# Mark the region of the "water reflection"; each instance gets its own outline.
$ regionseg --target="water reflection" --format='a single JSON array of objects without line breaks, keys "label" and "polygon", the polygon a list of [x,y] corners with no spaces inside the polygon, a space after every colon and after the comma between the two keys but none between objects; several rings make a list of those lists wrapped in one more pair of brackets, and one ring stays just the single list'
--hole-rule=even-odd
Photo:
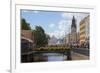
[{"label": "water reflection", "polygon": [[42,53],[40,54],[35,54],[33,57],[33,61],[36,62],[49,61],[63,61],[67,60],[67,56],[63,54],[57,53]]}]

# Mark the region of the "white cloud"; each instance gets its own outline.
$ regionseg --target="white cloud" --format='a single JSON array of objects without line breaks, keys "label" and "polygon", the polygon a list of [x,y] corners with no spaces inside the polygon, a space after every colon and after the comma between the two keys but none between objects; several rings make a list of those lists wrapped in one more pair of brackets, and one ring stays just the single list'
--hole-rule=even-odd
[{"label": "white cloud", "polygon": [[31,29],[35,29],[35,26],[32,24],[30,25]]},{"label": "white cloud", "polygon": [[63,20],[62,20],[58,22],[58,26],[57,27],[58,29],[53,32],[50,32],[48,33],[51,37],[54,36],[57,38],[61,38],[65,36],[66,33],[69,33],[71,21]]},{"label": "white cloud", "polygon": [[62,13],[61,15],[63,19],[71,20],[73,16],[73,13]]},{"label": "white cloud", "polygon": [[24,10],[22,11],[26,13],[30,12],[37,13],[35,14],[39,13],[39,11],[33,10]]},{"label": "white cloud", "polygon": [[60,38],[64,37],[65,33],[64,35],[64,31],[54,30],[56,31],[52,32],[47,33],[51,36],[49,37],[55,36],[56,38]]},{"label": "white cloud", "polygon": [[39,11],[32,11],[37,14]]},{"label": "white cloud", "polygon": [[66,26],[66,21],[65,20],[61,20],[59,23],[58,28],[61,30],[65,30]]},{"label": "white cloud", "polygon": [[22,10],[22,12],[25,12],[23,13],[28,12],[29,12],[29,10]]},{"label": "white cloud", "polygon": [[52,28],[56,25],[54,24],[49,24],[49,27]]},{"label": "white cloud", "polygon": [[72,21],[70,20],[62,20],[60,21],[58,26],[59,30],[64,32],[64,35],[66,32],[66,34],[70,32],[70,28]]},{"label": "white cloud", "polygon": [[40,24],[31,24],[30,27],[31,25],[31,29],[35,29],[36,26],[39,26],[44,27]]},{"label": "white cloud", "polygon": [[81,19],[89,15],[90,14],[84,13],[62,13],[61,15],[63,19],[72,19],[73,15],[75,18]]}]

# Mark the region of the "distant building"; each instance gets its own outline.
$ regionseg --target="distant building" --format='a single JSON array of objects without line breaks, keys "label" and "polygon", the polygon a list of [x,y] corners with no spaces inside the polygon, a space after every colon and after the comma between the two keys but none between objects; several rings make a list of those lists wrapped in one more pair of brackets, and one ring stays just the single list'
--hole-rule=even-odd
[{"label": "distant building", "polygon": [[74,16],[73,15],[71,27],[70,39],[70,43],[73,44],[77,42],[77,29],[76,20]]},{"label": "distant building", "polygon": [[57,45],[58,40],[57,39],[55,36],[53,36],[49,39],[48,44],[49,45]]},{"label": "distant building", "polygon": [[89,20],[89,16],[85,17],[82,21],[81,19],[80,26],[80,44],[87,43],[89,43],[89,24],[90,24]]},{"label": "distant building", "polygon": [[65,45],[64,38],[62,38],[60,39],[57,40],[57,45]]},{"label": "distant building", "polygon": [[66,35],[65,36],[64,41],[66,46],[67,45],[70,43],[70,33]]}]

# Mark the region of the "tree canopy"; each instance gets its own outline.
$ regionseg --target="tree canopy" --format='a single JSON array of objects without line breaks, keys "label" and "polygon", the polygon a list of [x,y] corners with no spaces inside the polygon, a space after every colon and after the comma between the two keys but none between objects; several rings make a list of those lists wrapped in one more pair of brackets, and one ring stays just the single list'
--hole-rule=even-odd
[{"label": "tree canopy", "polygon": [[47,45],[48,43],[49,35],[46,34],[44,30],[41,26],[36,26],[34,30],[33,31],[34,41],[37,47],[43,47]]},{"label": "tree canopy", "polygon": [[26,22],[26,20],[25,19],[21,19],[21,29],[24,30],[31,30],[30,24]]}]

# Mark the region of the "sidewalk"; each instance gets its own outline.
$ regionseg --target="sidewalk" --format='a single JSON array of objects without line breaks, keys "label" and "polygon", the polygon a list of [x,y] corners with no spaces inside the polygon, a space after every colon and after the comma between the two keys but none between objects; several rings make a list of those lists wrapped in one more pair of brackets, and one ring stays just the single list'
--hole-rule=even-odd
[{"label": "sidewalk", "polygon": [[78,53],[72,52],[72,60],[89,60],[89,56],[86,56]]}]

